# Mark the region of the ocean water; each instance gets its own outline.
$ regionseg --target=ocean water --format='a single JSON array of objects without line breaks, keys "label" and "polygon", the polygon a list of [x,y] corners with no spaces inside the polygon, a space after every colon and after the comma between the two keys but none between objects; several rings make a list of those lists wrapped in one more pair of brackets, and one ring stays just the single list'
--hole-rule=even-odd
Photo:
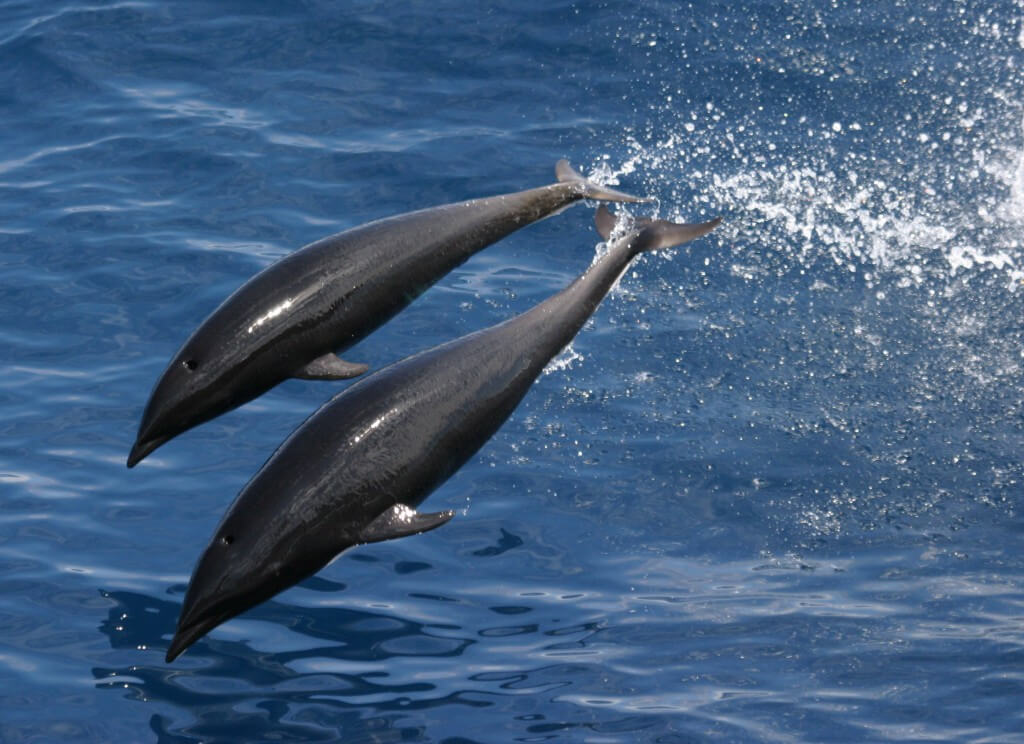
[{"label": "ocean water", "polygon": [[[1024,741],[1024,5],[1006,0],[655,2],[99,2],[0,0],[0,742],[737,742]],[[353,549],[311,579],[217,629],[169,666],[163,660],[193,565],[227,505],[278,444],[345,383],[290,381],[244,407],[178,437],[130,471],[123,466],[151,386],[181,342],[220,301],[255,272],[303,244],[354,225],[415,208],[548,184],[560,156],[602,182],[658,200],[633,214],[726,221],[711,236],[667,254],[641,257],[494,439],[423,506],[459,512],[449,525],[422,536]],[[484,250],[345,356],[376,367],[528,309],[583,271],[599,249],[590,205],[577,206]]]}]

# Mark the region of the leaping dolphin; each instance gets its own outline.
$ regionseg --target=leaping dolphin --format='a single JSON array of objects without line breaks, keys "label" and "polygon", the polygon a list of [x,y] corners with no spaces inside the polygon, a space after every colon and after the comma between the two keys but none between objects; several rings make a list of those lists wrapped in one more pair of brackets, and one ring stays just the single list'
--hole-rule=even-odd
[{"label": "leaping dolphin", "polygon": [[129,469],[162,444],[181,433],[249,401],[291,377],[333,380],[355,377],[368,370],[366,365],[344,361],[335,354],[352,346],[395,315],[439,279],[485,247],[520,228],[556,213],[582,198],[636,203],[644,200],[590,183],[562,159],[556,166],[557,184],[525,191],[430,208],[378,220],[314,242],[277,261],[247,281],[203,321],[176,354],[155,385],[143,414],[138,434],[127,460]]},{"label": "leaping dolphin", "polygon": [[[519,316],[396,362],[345,389],[306,420],[277,450],[237,496],[211,538],[192,575],[176,631],[165,658],[170,661],[211,629],[308,577],[351,546],[416,534],[438,527],[451,519],[454,512],[419,513],[414,508],[472,457],[511,414],[542,370],[573,338],[630,263],[641,252],[675,246],[710,232],[721,220],[692,225],[645,220],[610,244],[609,250],[568,287]],[[607,241],[615,220],[603,206],[597,215],[598,229]]]}]

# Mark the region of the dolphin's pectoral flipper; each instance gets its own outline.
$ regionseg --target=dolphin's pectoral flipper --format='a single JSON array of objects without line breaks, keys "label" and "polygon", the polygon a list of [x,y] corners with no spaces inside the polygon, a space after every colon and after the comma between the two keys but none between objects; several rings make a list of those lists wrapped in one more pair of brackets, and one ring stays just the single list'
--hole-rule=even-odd
[{"label": "dolphin's pectoral flipper", "polygon": [[449,521],[454,515],[454,511],[448,510],[440,512],[422,514],[403,504],[396,504],[376,518],[360,532],[359,539],[361,543],[376,542],[418,534],[441,526]]},{"label": "dolphin's pectoral flipper", "polygon": [[336,380],[353,378],[363,374],[370,368],[365,364],[346,362],[333,353],[328,353],[312,361],[293,376],[300,379],[321,380]]}]

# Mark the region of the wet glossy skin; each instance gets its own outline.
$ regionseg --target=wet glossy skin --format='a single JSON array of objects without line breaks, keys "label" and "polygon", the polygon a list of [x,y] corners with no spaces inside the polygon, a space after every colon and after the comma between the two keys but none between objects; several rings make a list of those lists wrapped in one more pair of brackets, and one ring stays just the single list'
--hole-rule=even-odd
[{"label": "wet glossy skin", "polygon": [[214,534],[194,572],[176,634],[167,655],[169,661],[210,629],[319,570],[342,551],[361,542],[361,530],[398,502],[414,508],[465,463],[503,424],[548,362],[569,343],[637,253],[652,246],[648,230],[625,236],[570,286],[522,315],[400,361],[358,382],[327,403],[294,432],[239,494]]},{"label": "wet glossy skin", "polygon": [[432,208],[376,221],[315,242],[278,261],[248,281],[211,314],[179,350],[155,386],[141,420],[137,440],[128,459],[129,468],[170,438],[255,398],[290,377],[297,376],[307,364],[325,354],[346,349],[391,318],[437,280],[491,243],[584,197],[585,185],[577,180],[526,191]]}]

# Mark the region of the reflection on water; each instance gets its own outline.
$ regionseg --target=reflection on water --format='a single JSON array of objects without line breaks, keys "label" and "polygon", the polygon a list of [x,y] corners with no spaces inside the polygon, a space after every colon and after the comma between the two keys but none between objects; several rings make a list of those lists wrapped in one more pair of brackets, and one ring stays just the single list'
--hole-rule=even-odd
[{"label": "reflection on water", "polygon": [[[468,583],[444,595],[436,578],[428,583],[435,591],[408,590],[436,569],[425,561],[397,560],[391,568],[399,588],[380,590],[387,603],[347,591],[344,585],[318,575],[301,584],[315,602],[297,606],[278,599],[259,606],[200,640],[172,666],[161,661],[178,616],[184,585],[172,587],[173,600],[127,591],[104,592],[111,604],[100,628],[114,649],[126,651],[130,665],[93,667],[97,687],[168,710],[151,716],[150,725],[162,741],[233,741],[241,730],[252,736],[307,741],[333,740],[343,731],[346,741],[402,741],[449,729],[451,741],[542,740],[570,730],[618,734],[650,728],[663,714],[616,709],[612,703],[623,691],[589,692],[607,687],[609,672],[604,667],[618,653],[600,639],[606,629],[599,606],[619,603],[615,596],[590,589],[573,593],[529,584],[499,584],[488,590],[482,582]],[[493,560],[522,546],[525,538],[501,527],[487,546],[470,545],[467,551],[480,566],[501,569]],[[495,739],[458,718],[457,709],[494,709]],[[378,561],[370,552],[352,554],[350,564],[374,564]],[[553,718],[552,707],[565,710]]]},{"label": "reflection on water", "polygon": [[[176,665],[161,664],[162,647],[137,655],[152,662],[119,668],[93,668],[98,688],[127,692],[127,697],[141,702],[166,702],[187,710],[192,722],[172,725],[168,717],[154,714],[150,725],[163,741],[231,741],[241,732],[271,732],[282,739],[307,741],[330,740],[343,730],[347,741],[397,741],[420,735],[423,726],[410,726],[410,720],[423,720],[424,711],[451,706],[479,708],[495,706],[497,698],[526,695],[548,700],[589,672],[586,667],[564,661],[510,671],[505,664],[473,665],[472,660],[458,661],[476,641],[457,626],[419,623],[391,614],[339,608],[293,607],[272,600],[249,613],[250,620],[274,624],[305,639],[307,648],[281,652],[255,652],[246,641],[205,637]],[[116,649],[144,650],[151,639],[170,635],[181,605],[131,592],[111,592],[105,596],[115,602],[101,628]],[[490,648],[490,654],[519,656],[523,662],[539,653],[554,659],[578,655],[599,630],[597,622],[562,628],[542,628],[536,623],[493,623],[474,632],[480,639],[504,639],[504,649]],[[527,732],[545,733],[585,723],[531,723],[546,720],[542,713],[518,715]],[[490,607],[497,618],[519,618],[534,611],[526,605]],[[445,664],[426,663],[426,657],[452,660]],[[512,639],[526,635],[541,636],[524,643]],[[623,720],[608,725],[621,728]]]},{"label": "reflection on water", "polygon": [[[939,730],[963,730],[976,711],[998,712],[1020,688],[1019,670],[1024,644],[1014,583],[978,573],[952,555],[933,555],[932,565],[895,567],[898,554],[836,564],[783,559],[707,566],[671,557],[613,558],[594,566],[600,588],[587,575],[570,584],[576,593],[508,579],[488,590],[480,581],[444,593],[380,590],[392,599],[387,608],[374,608],[375,600],[318,577],[309,588],[332,606],[269,601],[200,641],[172,666],[161,661],[180,608],[179,602],[121,590],[104,595],[112,604],[100,629],[131,663],[93,668],[96,686],[157,707],[149,723],[163,741],[234,741],[239,731],[260,740],[324,741],[344,734],[345,741],[539,741],[567,736],[596,741],[681,741],[713,736],[734,740],[787,737],[809,721],[849,739],[889,738],[909,720],[931,719]],[[922,669],[938,663],[956,673],[922,688],[914,682]],[[983,703],[975,695],[968,709],[935,704],[981,688],[989,690]],[[459,710],[488,709],[484,717],[460,717]],[[401,574],[394,563],[395,584],[420,572]]]},{"label": "reflection on water", "polygon": [[[337,608],[292,608],[272,600],[247,614],[247,619],[276,624],[308,641],[309,648],[284,652],[254,652],[246,641],[207,636],[198,642],[177,665],[160,664],[155,653],[147,655],[153,663],[120,668],[96,668],[92,671],[100,687],[128,691],[128,696],[141,701],[166,701],[188,709],[194,721],[185,727],[177,727],[169,741],[233,740],[239,731],[274,731],[283,738],[313,741],[329,739],[338,728],[353,736],[402,729],[403,710],[458,703],[480,707],[489,703],[444,690],[428,680],[398,679],[381,662],[420,656],[450,657],[459,655],[473,640],[450,635],[455,628],[436,628],[390,615]],[[156,637],[170,636],[180,611],[180,603],[129,592],[113,592],[106,595],[116,602],[101,628],[115,648],[139,649]],[[170,736],[167,718],[155,715],[150,723],[157,733]]]}]

